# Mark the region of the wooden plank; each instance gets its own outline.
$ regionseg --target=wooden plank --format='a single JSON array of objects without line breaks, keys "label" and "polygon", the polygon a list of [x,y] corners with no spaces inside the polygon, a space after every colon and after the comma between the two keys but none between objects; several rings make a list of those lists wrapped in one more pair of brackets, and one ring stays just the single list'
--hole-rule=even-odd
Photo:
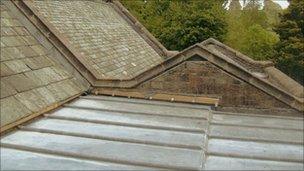
[{"label": "wooden plank", "polygon": [[180,102],[196,104],[201,104],[212,105],[217,106],[219,102],[219,98],[214,98],[201,96],[183,95],[176,94],[160,93],[152,94],[148,95],[148,94],[143,92],[129,91],[126,90],[124,91],[118,89],[116,90],[103,89],[99,88],[92,91],[97,95],[106,95],[122,97],[135,98],[146,99],[150,99],[173,102]]}]

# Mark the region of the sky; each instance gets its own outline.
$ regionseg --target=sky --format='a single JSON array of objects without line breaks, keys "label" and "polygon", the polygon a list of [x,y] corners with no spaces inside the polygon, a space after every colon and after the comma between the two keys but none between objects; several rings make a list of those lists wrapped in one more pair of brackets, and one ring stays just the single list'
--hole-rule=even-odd
[{"label": "sky", "polygon": [[[289,4],[287,0],[273,0],[273,2],[278,3],[283,9],[287,8]],[[264,0],[259,0],[263,5]],[[243,4],[242,1],[244,0],[240,0],[241,6]],[[229,5],[228,3],[227,5]]]},{"label": "sky", "polygon": [[289,3],[288,4],[287,0],[272,0],[277,3],[284,9],[288,7]]}]

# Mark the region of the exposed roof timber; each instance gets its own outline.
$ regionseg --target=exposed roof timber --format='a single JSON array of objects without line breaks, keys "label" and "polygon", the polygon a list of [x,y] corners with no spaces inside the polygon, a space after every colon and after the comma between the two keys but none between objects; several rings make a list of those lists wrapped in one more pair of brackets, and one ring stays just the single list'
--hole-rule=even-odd
[{"label": "exposed roof timber", "polygon": [[109,89],[95,89],[94,91],[93,89],[93,94],[100,95],[107,95],[121,97],[135,98],[142,99],[158,100],[162,101],[179,102],[189,103],[198,104],[211,105],[217,107],[219,102],[219,98],[214,98],[195,95],[197,96],[189,95],[172,94],[164,93],[158,93],[150,94],[142,92],[134,91],[125,91]]}]

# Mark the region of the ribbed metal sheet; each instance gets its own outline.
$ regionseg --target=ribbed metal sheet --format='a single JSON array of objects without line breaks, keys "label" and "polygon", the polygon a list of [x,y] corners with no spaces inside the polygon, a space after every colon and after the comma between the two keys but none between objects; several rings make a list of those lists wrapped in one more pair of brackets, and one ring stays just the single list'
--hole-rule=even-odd
[{"label": "ribbed metal sheet", "polygon": [[298,118],[224,113],[211,111],[207,106],[142,100],[101,96],[85,96],[69,104],[64,107],[46,115],[40,119],[23,126],[19,130],[1,138],[1,170],[19,169],[24,170],[145,170],[173,169],[191,170],[220,169],[236,169],[265,170],[303,169],[303,118]]}]

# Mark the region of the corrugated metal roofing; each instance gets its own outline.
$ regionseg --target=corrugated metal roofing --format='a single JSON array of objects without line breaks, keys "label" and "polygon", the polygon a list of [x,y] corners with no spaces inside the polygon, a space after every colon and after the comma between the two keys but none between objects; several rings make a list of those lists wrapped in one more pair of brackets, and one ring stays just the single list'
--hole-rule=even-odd
[{"label": "corrugated metal roofing", "polygon": [[298,170],[303,169],[303,118],[291,117],[281,117],[270,115],[236,114],[212,111],[208,107],[200,105],[163,102],[102,96],[85,96],[33,122],[21,127],[21,129],[1,138],[1,170],[11,169],[66,170],[140,170],[163,169],[190,169],[194,170],[215,169],[264,169]]}]

